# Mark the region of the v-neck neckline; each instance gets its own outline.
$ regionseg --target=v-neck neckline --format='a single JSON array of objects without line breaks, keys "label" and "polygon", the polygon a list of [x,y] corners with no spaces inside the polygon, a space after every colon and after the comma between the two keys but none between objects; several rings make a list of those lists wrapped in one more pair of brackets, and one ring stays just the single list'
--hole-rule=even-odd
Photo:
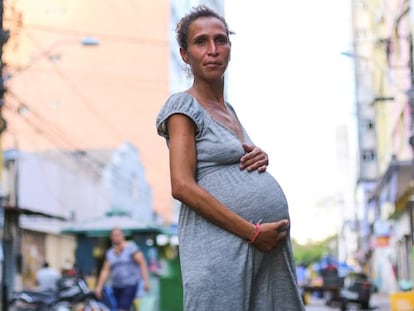
[{"label": "v-neck neckline", "polygon": [[119,257],[120,256],[121,256],[125,249],[126,245],[123,245],[123,247],[117,251],[116,247],[114,247],[114,251],[115,255]]},{"label": "v-neck neckline", "polygon": [[242,136],[243,137],[239,137],[239,135],[234,131],[212,116],[204,106],[191,94],[187,92],[182,92],[184,93],[192,98],[198,106],[202,107],[201,108],[209,117],[212,120],[217,124],[225,129],[234,136],[235,136],[238,141],[243,144],[245,140],[245,135],[243,127],[238,118],[235,114],[233,110],[230,106],[225,100],[224,104],[226,105],[226,108],[231,110],[239,124]]}]

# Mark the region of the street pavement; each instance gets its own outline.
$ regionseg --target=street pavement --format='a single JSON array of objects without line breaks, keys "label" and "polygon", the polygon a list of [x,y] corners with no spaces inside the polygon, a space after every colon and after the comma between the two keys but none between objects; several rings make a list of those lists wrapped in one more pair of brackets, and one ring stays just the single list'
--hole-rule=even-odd
[{"label": "street pavement", "polygon": [[[371,296],[370,306],[371,305],[370,310],[381,311],[391,311],[389,295],[387,294],[376,293]],[[312,297],[309,304],[305,308],[306,311],[327,311],[340,310],[338,306],[338,308],[327,306],[324,299],[320,299]],[[350,306],[348,311],[361,310],[354,306]]]}]

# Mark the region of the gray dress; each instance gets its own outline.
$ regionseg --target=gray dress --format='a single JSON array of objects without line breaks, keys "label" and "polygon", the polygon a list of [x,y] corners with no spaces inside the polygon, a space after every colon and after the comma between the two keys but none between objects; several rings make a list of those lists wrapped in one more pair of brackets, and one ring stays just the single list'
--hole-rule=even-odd
[{"label": "gray dress", "polygon": [[[184,291],[184,310],[189,311],[299,311],[304,310],[296,282],[295,266],[293,260],[290,239],[281,242],[272,252],[264,253],[257,250],[245,240],[226,231],[207,221],[190,208],[182,204],[179,219],[179,248]],[[289,217],[288,205],[282,190],[276,180],[269,173],[249,172],[239,169],[240,159],[245,153],[242,147],[242,143],[236,134],[210,116],[206,110],[190,94],[182,92],[172,95],[161,110],[156,121],[158,134],[166,138],[168,144],[169,140],[166,125],[167,118],[173,114],[183,114],[193,120],[196,126],[197,171],[196,175],[197,183],[229,208],[247,220],[254,222],[260,221],[271,222]],[[244,143],[253,144],[243,128]]]}]

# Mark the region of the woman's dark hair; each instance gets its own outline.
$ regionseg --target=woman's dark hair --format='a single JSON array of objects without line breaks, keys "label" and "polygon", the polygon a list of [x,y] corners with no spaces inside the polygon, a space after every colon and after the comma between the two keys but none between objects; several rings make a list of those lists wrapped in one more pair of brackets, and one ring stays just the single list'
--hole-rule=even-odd
[{"label": "woman's dark hair", "polygon": [[188,36],[189,28],[192,22],[197,19],[201,17],[213,17],[219,19],[224,25],[228,37],[233,32],[229,30],[227,23],[223,17],[211,9],[204,5],[199,6],[195,7],[186,15],[180,20],[176,27],[176,35],[177,41],[179,45],[183,50],[187,50],[188,46]]}]

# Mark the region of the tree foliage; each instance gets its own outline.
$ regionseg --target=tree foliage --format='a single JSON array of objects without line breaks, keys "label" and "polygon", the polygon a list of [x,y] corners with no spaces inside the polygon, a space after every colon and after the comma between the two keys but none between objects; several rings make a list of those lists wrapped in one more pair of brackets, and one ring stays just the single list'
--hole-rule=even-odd
[{"label": "tree foliage", "polygon": [[304,245],[298,243],[293,238],[292,244],[294,255],[295,264],[300,265],[308,266],[309,264],[317,262],[323,257],[330,253],[331,253],[330,244],[333,238],[329,238],[320,242],[311,242]]}]

